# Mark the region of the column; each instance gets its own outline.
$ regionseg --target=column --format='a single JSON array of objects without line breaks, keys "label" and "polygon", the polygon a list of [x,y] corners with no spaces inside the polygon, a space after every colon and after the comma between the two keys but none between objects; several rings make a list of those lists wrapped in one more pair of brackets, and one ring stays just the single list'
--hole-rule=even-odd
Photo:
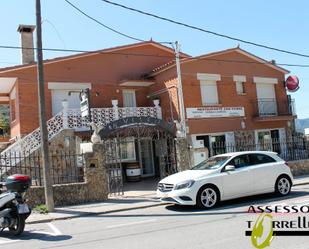
[{"label": "column", "polygon": [[119,118],[118,102],[118,100],[117,99],[113,99],[112,102],[112,104],[114,112],[114,116],[115,120],[118,120]]},{"label": "column", "polygon": [[155,105],[157,116],[158,119],[162,119],[162,111],[160,105],[159,107],[159,103],[160,103],[158,99],[154,99],[156,100],[153,100],[154,105]]},{"label": "column", "polygon": [[68,102],[65,98],[62,102],[63,110],[63,129],[67,129],[69,128],[68,125]]}]

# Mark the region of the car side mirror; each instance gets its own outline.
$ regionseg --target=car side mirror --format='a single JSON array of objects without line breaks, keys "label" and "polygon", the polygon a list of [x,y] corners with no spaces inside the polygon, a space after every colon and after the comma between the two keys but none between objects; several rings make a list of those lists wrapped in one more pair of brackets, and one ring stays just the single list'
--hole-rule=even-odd
[{"label": "car side mirror", "polygon": [[234,171],[235,170],[235,166],[231,165],[226,165],[225,168],[224,172],[225,170],[225,172]]}]

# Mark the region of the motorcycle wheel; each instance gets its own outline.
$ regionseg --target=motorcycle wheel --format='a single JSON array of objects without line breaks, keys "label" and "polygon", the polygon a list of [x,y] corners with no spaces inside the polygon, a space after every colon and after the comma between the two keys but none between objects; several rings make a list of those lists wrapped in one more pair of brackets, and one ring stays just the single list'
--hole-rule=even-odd
[{"label": "motorcycle wheel", "polygon": [[24,231],[25,223],[25,219],[24,215],[17,214],[16,221],[14,225],[10,227],[9,226],[9,231],[12,232],[14,236],[18,236],[19,235]]}]

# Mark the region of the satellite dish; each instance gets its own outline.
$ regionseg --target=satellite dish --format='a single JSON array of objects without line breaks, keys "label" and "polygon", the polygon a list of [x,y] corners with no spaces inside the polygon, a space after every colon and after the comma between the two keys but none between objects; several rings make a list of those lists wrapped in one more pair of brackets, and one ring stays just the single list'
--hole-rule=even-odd
[{"label": "satellite dish", "polygon": [[293,75],[289,76],[286,80],[285,85],[288,91],[291,92],[296,92],[299,88],[299,80],[297,76]]}]

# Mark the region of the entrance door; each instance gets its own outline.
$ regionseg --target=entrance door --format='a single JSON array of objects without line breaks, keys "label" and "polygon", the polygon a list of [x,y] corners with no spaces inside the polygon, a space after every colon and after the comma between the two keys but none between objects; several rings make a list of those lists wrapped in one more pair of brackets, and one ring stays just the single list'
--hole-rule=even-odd
[{"label": "entrance door", "polygon": [[226,149],[225,146],[226,142],[226,138],[224,134],[220,135],[211,135],[210,138],[211,143],[212,155],[213,156],[220,154],[222,154],[226,153]]},{"label": "entrance door", "polygon": [[273,116],[277,115],[277,104],[276,99],[274,86],[273,84],[269,84],[257,83],[256,86],[258,102],[259,114],[261,116]]},{"label": "entrance door", "polygon": [[257,150],[272,151],[272,146],[271,131],[269,130],[264,130],[262,131],[256,131],[256,138],[257,146]]},{"label": "entrance door", "polygon": [[142,176],[148,177],[149,176],[154,176],[155,174],[154,165],[153,152],[152,139],[148,138],[143,138],[141,139],[140,140],[141,157],[142,163]]}]

